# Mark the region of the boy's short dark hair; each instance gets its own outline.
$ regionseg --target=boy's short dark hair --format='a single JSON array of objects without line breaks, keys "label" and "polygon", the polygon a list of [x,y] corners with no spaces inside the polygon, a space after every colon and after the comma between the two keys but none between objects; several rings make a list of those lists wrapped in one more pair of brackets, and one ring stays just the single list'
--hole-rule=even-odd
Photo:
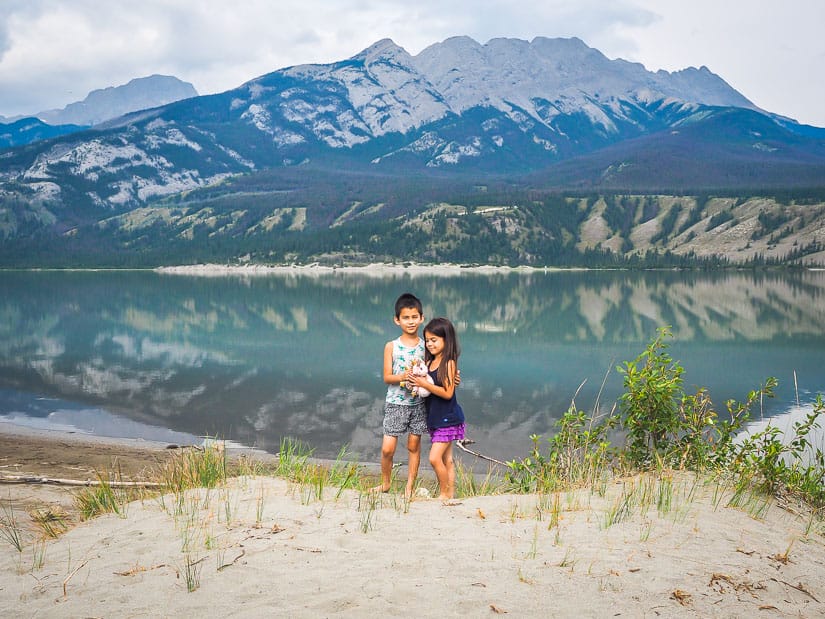
[{"label": "boy's short dark hair", "polygon": [[423,307],[421,302],[417,297],[410,293],[404,293],[398,297],[395,303],[395,317],[398,318],[402,310],[405,309],[410,308],[418,310],[419,314],[423,315]]}]

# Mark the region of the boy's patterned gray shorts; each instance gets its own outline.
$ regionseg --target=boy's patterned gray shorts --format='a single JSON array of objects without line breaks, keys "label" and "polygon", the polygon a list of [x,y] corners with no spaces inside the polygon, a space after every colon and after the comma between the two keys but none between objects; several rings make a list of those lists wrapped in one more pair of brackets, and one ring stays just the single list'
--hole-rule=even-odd
[{"label": "boy's patterned gray shorts", "polygon": [[409,406],[386,403],[385,407],[383,423],[383,431],[385,436],[400,436],[407,433],[418,435],[422,435],[427,432],[426,411],[425,404],[422,402],[419,404]]}]

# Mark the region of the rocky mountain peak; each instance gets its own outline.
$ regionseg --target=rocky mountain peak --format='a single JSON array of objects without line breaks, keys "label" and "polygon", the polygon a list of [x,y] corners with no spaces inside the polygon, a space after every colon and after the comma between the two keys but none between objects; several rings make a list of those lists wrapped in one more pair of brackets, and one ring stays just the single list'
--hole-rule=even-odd
[{"label": "rocky mountain peak", "polygon": [[134,79],[123,85],[91,91],[84,100],[70,104],[63,108],[40,112],[34,115],[47,123],[54,125],[62,124],[93,125],[136,111],[156,107],[199,95],[191,83],[185,82],[173,76],[153,75]]},{"label": "rocky mountain peak", "polygon": [[352,60],[362,60],[368,65],[378,61],[387,60],[397,61],[398,60],[405,60],[411,58],[407,51],[389,38],[385,38],[378,41],[354,56]]}]

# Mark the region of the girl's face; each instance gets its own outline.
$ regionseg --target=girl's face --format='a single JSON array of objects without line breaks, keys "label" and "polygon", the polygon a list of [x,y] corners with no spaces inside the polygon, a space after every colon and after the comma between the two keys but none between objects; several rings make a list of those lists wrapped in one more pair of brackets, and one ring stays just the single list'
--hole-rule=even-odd
[{"label": "girl's face", "polygon": [[435,357],[439,356],[444,351],[444,338],[441,337],[429,332],[425,332],[425,345],[428,351]]}]

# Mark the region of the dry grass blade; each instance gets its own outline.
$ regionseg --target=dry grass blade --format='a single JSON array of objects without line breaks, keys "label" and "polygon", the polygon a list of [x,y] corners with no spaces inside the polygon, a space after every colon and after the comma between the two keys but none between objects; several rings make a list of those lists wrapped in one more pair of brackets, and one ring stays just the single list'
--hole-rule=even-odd
[{"label": "dry grass blade", "polygon": [[20,525],[15,516],[13,504],[10,501],[8,505],[2,504],[2,517],[0,517],[0,537],[13,546],[18,552],[22,552],[23,548],[23,534]]},{"label": "dry grass blade", "polygon": [[234,558],[236,559],[234,559],[228,563],[222,564],[221,566],[217,568],[217,571],[221,571],[227,567],[233,565],[240,559],[244,556],[245,556],[245,550],[242,549],[239,555]]},{"label": "dry grass blade", "polygon": [[768,557],[768,558],[783,564],[786,565],[791,562],[790,559],[790,553],[793,546],[796,540],[792,540],[784,553],[777,553]]},{"label": "dry grass blade", "polygon": [[126,571],[120,572],[113,572],[113,574],[120,576],[132,576],[144,572],[164,567],[168,567],[167,564],[158,564],[148,567],[142,566],[136,563],[132,568]]},{"label": "dry grass blade", "polygon": [[775,578],[771,578],[772,581],[785,585],[803,593],[807,595],[816,602],[820,602],[802,583],[795,585],[789,583]]},{"label": "dry grass blade", "polygon": [[743,591],[752,592],[757,589],[764,589],[764,586],[758,583],[753,583],[745,581],[739,582],[735,581],[731,576],[719,573],[713,573],[710,581],[708,585],[720,593],[725,593],[725,583],[736,592]]},{"label": "dry grass blade", "polygon": [[64,597],[68,596],[67,595],[67,584],[76,573],[83,567],[88,563],[88,560],[84,560],[64,579],[62,584]]}]

